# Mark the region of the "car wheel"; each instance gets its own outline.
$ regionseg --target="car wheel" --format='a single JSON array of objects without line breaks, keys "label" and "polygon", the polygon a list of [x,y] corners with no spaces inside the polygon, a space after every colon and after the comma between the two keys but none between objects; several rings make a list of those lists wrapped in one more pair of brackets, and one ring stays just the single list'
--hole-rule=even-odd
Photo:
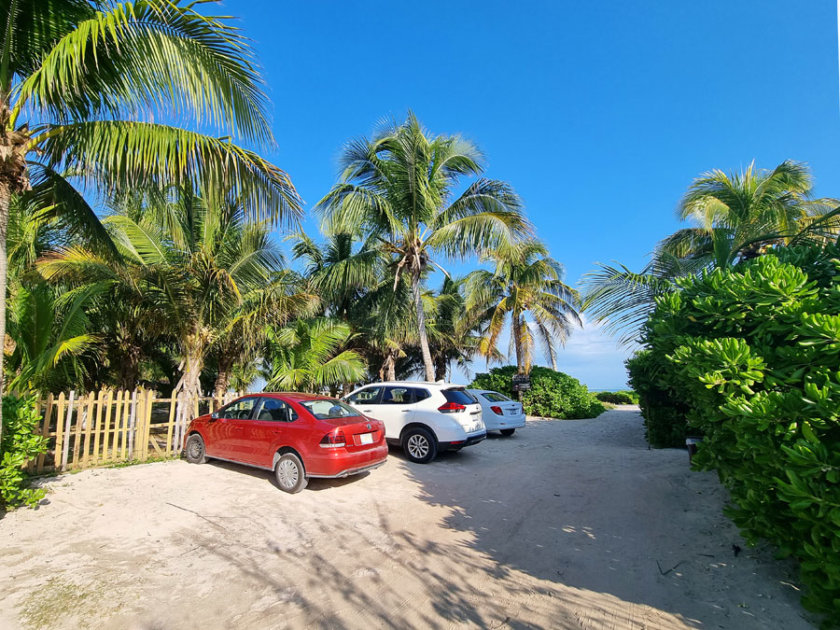
[{"label": "car wheel", "polygon": [[301,461],[294,453],[286,453],[279,458],[275,466],[275,476],[280,489],[288,493],[293,494],[302,491],[307,485],[308,481],[305,475],[305,471]]},{"label": "car wheel", "polygon": [[511,436],[515,433],[515,429],[501,429],[500,432],[502,436]]},{"label": "car wheel", "polygon": [[204,439],[198,434],[193,434],[187,440],[185,448],[185,458],[189,463],[196,464],[205,464],[207,461]]},{"label": "car wheel", "polygon": [[433,460],[437,454],[437,444],[433,435],[426,429],[417,427],[408,430],[404,435],[402,441],[402,447],[408,459],[415,463],[427,463]]}]

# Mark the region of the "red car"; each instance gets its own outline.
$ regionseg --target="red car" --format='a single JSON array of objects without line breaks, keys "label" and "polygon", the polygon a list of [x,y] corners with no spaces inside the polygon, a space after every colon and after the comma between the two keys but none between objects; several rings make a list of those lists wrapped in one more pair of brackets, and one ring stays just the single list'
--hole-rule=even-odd
[{"label": "red car", "polygon": [[211,414],[200,416],[191,422],[185,437],[184,450],[187,462],[204,463],[210,458],[236,462],[274,471],[279,487],[286,492],[295,493],[305,488],[309,477],[344,477],[376,468],[385,462],[388,453],[383,422],[366,417],[340,401],[319,395],[296,393],[262,393],[242,397]]}]

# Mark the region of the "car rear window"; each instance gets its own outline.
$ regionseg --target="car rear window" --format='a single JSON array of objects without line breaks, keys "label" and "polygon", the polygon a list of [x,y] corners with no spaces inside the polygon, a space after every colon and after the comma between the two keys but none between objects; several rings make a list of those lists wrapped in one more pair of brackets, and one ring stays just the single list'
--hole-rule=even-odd
[{"label": "car rear window", "polygon": [[330,399],[316,399],[312,400],[299,401],[301,405],[314,416],[319,419],[323,419],[349,417],[355,417],[360,415],[358,411],[347,405],[339,401]]},{"label": "car rear window", "polygon": [[444,389],[442,392],[447,402],[455,403],[465,405],[475,404],[476,400],[463,388],[453,388],[451,389]]},{"label": "car rear window", "polygon": [[495,392],[485,392],[481,394],[486,400],[493,402],[506,402],[511,400],[511,399],[499,393]]}]

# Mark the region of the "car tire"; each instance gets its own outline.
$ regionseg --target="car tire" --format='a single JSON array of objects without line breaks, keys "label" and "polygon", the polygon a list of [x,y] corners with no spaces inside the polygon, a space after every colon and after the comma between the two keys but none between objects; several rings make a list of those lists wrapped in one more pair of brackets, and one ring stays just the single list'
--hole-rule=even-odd
[{"label": "car tire", "polygon": [[185,446],[185,458],[187,462],[194,464],[205,464],[208,460],[206,453],[205,444],[203,438],[197,433],[189,436]]},{"label": "car tire", "polygon": [[291,494],[298,493],[306,487],[308,482],[303,465],[298,456],[293,453],[285,453],[280,457],[275,465],[275,477],[281,490]]},{"label": "car tire", "polygon": [[512,436],[515,432],[515,428],[513,429],[501,429],[500,432],[502,436],[506,436],[507,437]]},{"label": "car tire", "polygon": [[406,456],[411,462],[423,464],[428,463],[436,457],[437,453],[437,443],[433,434],[426,429],[419,427],[415,427],[406,431],[402,438],[401,445]]}]

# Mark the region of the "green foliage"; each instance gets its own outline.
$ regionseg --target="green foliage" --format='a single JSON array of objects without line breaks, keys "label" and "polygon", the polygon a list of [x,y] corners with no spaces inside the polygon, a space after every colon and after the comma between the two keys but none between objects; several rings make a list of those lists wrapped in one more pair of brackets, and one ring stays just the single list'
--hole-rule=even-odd
[{"label": "green foliage", "polygon": [[341,321],[328,318],[315,318],[310,320],[298,319],[287,327],[269,331],[265,352],[268,369],[266,373],[266,391],[302,391],[317,392],[326,387],[334,387],[359,381],[364,377],[366,370],[365,361],[354,351],[345,348],[354,337],[349,326]]},{"label": "green foliage", "polygon": [[621,265],[615,266],[598,263],[599,269],[584,276],[584,309],[590,317],[605,324],[607,331],[622,332],[622,342],[635,341],[642,326],[655,307],[655,297],[674,291],[673,279],[694,276],[704,269],[729,267],[740,261],[752,258],[774,246],[806,241],[834,242],[840,229],[840,214],[837,200],[812,198],[812,180],[806,164],[784,161],[771,170],[757,168],[752,164],[741,172],[728,173],[715,169],[696,178],[680,202],[680,216],[694,225],[679,230],[662,240],[657,246],[650,263],[638,274]]},{"label": "green foliage", "polygon": [[611,404],[621,405],[630,404],[638,404],[639,398],[635,392],[631,390],[623,390],[614,392],[606,391],[596,392],[595,396],[599,401]]},{"label": "green foliage", "polygon": [[[583,385],[576,379],[566,374],[543,367],[533,367],[530,372],[531,380],[531,389],[523,393],[523,404],[526,414],[561,419],[578,419],[595,417],[605,411],[604,405]],[[488,373],[479,373],[469,387],[497,391],[515,399],[517,395],[513,392],[512,378],[517,372],[516,366],[506,366],[498,368],[494,368]]]},{"label": "green foliage", "polygon": [[678,282],[680,291],[660,298],[645,328],[647,348],[628,362],[633,387],[639,393],[651,444],[678,443],[677,435],[688,430],[705,436],[694,462],[701,469],[716,470],[731,494],[733,506],[728,512],[750,542],[763,538],[775,544],[782,554],[797,558],[806,589],[805,606],[827,614],[830,622],[840,622],[840,374],[838,370],[840,349],[840,247],[789,247],[724,270],[720,269]]},{"label": "green foliage", "polygon": [[27,476],[23,469],[25,464],[38,455],[45,452],[47,447],[45,438],[35,433],[40,418],[34,394],[26,397],[4,396],[2,402],[3,434],[0,443],[0,508],[12,508],[23,505],[34,507],[45,495],[45,490],[29,488],[26,483]]},{"label": "green foliage", "polygon": [[679,447],[684,445],[687,433],[686,416],[689,409],[667,378],[669,372],[663,371],[663,359],[651,350],[647,349],[638,352],[625,363],[628,370],[630,384],[639,397],[639,404],[644,418],[647,441],[656,448]]},{"label": "green foliage", "polygon": [[536,239],[529,239],[510,247],[499,249],[484,257],[495,265],[494,271],[477,270],[469,274],[466,284],[468,320],[487,322],[479,348],[482,355],[489,359],[493,358],[502,330],[509,324],[517,364],[525,373],[530,370],[535,344],[539,341],[552,365],[556,365],[557,347],[565,343],[573,324],[582,325],[577,309],[580,301],[577,291],[562,282],[564,271],[562,265],[550,257],[547,248]]},{"label": "green foliage", "polygon": [[[521,200],[507,183],[479,177],[483,170],[481,154],[473,144],[458,136],[432,136],[411,113],[403,124],[387,126],[371,140],[364,139],[348,143],[342,156],[343,170],[339,181],[315,208],[323,215],[323,226],[328,234],[361,234],[375,242],[392,258],[391,275],[396,289],[402,276],[410,279],[419,342],[426,380],[434,381],[434,368],[427,333],[421,286],[429,268],[440,268],[439,259],[465,259],[471,256],[507,247],[532,232],[532,227],[523,214]],[[463,186],[465,177],[477,177],[458,194],[457,189]]]}]

